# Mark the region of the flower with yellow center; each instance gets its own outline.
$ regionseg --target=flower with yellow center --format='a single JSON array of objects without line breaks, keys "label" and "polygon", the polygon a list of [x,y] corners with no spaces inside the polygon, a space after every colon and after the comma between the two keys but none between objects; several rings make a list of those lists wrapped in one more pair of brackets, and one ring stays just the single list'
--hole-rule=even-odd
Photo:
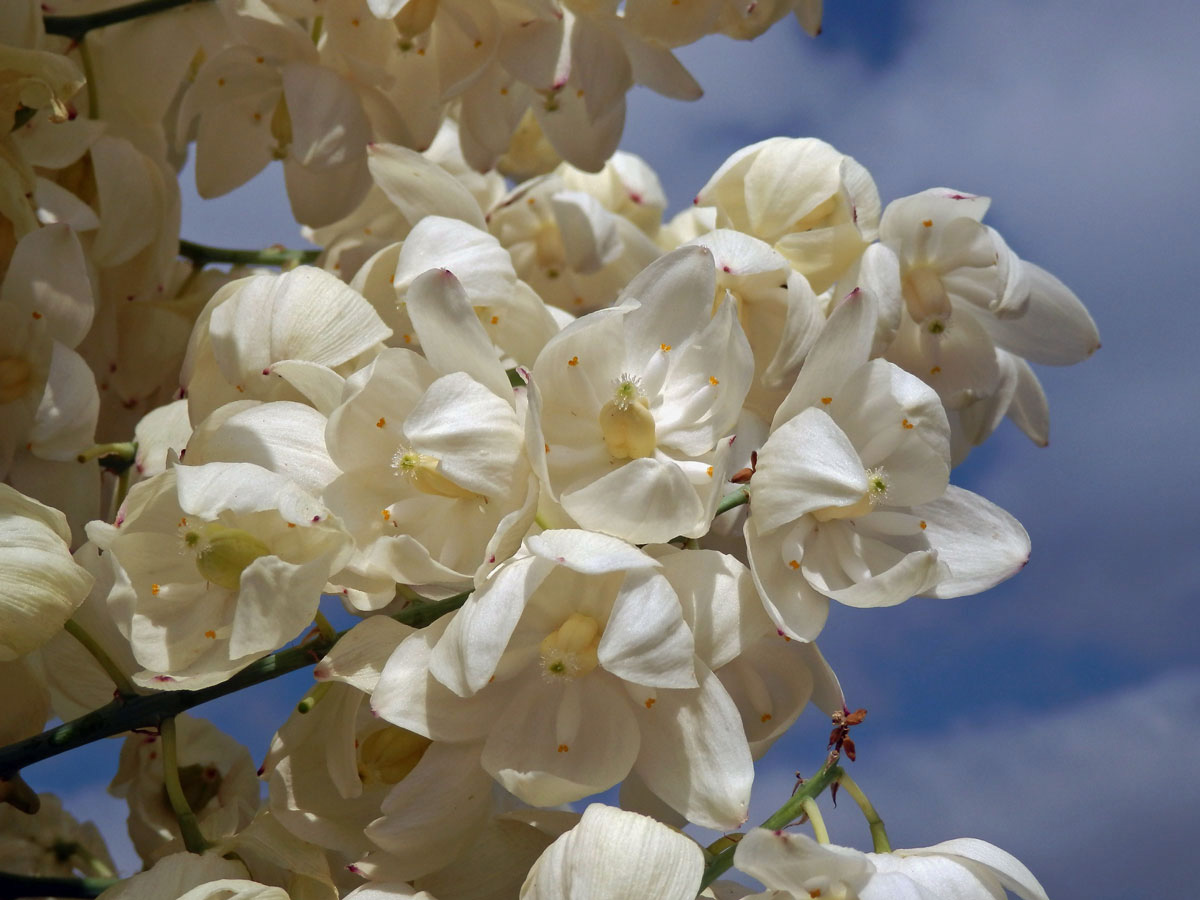
[{"label": "flower with yellow center", "polygon": [[117,572],[112,596],[122,614],[117,624],[129,637],[134,656],[145,669],[134,675],[135,682],[159,689],[203,687],[217,682],[298,635],[313,619],[322,589],[350,552],[349,537],[324,505],[283,476],[249,463],[211,463],[193,466],[177,466],[132,487],[115,527],[92,522],[88,535],[113,558]]},{"label": "flower with yellow center", "polygon": [[[405,640],[390,659],[372,696],[372,707],[383,719],[438,740],[483,741],[481,766],[506,789],[535,806],[557,805],[603,791],[635,771],[653,792],[692,821],[721,829],[744,820],[753,769],[739,711],[713,670],[738,654],[738,637],[713,634],[712,620],[749,622],[757,610],[748,572],[731,572],[722,553],[691,550],[685,559],[659,559],[684,552],[660,546],[654,555],[609,535],[575,530],[549,530],[525,539],[525,551],[498,567],[447,625],[440,621]],[[699,642],[691,627],[693,620],[707,637]]]}]

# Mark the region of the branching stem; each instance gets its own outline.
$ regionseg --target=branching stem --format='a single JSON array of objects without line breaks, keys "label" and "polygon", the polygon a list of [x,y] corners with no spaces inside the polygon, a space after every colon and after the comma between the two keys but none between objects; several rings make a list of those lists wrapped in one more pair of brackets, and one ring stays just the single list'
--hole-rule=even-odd
[{"label": "branching stem", "polygon": [[[812,778],[804,782],[782,806],[762,823],[761,827],[776,830],[782,829],[805,813],[805,803],[820,795],[826,788],[844,774],[842,769],[828,761]],[[706,866],[701,885],[701,890],[709,885],[732,866],[737,844],[728,847],[710,859]]]},{"label": "branching stem", "polygon": [[875,853],[891,853],[891,846],[882,819],[862,790],[846,772],[842,771],[838,777],[838,784],[849,793],[861,810],[868,823],[873,843]]},{"label": "branching stem", "polygon": [[314,249],[290,249],[277,246],[261,250],[254,250],[212,247],[180,238],[179,247],[179,254],[199,266],[215,263],[224,263],[236,265],[256,265],[285,267],[289,268],[299,264],[311,264],[318,259],[321,251]]}]

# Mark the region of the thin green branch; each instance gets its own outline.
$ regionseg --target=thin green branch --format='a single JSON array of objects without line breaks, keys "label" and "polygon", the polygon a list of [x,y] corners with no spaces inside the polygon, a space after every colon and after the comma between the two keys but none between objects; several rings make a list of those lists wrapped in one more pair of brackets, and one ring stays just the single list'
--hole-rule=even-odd
[{"label": "thin green branch", "polygon": [[829,835],[822,816],[815,800],[811,798],[806,798],[802,805],[803,810],[810,822],[814,833],[814,837],[818,843],[825,844],[829,844]]},{"label": "thin green branch", "polygon": [[[805,803],[818,796],[844,772],[841,768],[828,761],[813,777],[802,784],[778,810],[764,821],[760,827],[776,830],[782,829],[805,813]],[[708,860],[701,884],[701,890],[708,886],[732,866],[737,844],[732,844]]]},{"label": "thin green branch", "polygon": [[180,238],[179,247],[179,254],[197,265],[213,264],[254,265],[289,267],[301,264],[311,264],[319,258],[321,251],[314,249],[291,249],[276,247],[259,250],[253,250],[212,247]]},{"label": "thin green branch", "polygon": [[174,717],[168,717],[161,722],[160,729],[164,782],[167,798],[178,822],[185,847],[190,853],[201,854],[209,848],[209,844],[200,829],[195,812],[189,803],[180,780],[176,731]]},{"label": "thin green branch", "polygon": [[64,625],[64,629],[76,639],[105,671],[121,694],[131,696],[137,694],[136,689],[128,677],[107,652],[75,619],[68,619]]},{"label": "thin green branch", "polygon": [[31,876],[0,872],[0,900],[14,900],[18,898],[32,897],[81,898],[88,900],[96,897],[119,880],[114,878],[87,878]]},{"label": "thin green branch", "polygon": [[738,506],[748,503],[750,498],[748,491],[744,488],[740,488],[726,495],[719,503],[714,514],[714,518]]},{"label": "thin green branch", "polygon": [[[211,700],[306,667],[319,661],[345,632],[341,632],[331,640],[319,636],[303,644],[278,651],[251,664],[222,683],[198,690],[163,691],[129,698],[119,697],[105,706],[44,732],[0,749],[0,776],[88,743],[138,728],[157,728],[163,720]],[[468,591],[440,601],[415,602],[392,617],[399,621],[419,629],[460,607],[470,595]]]},{"label": "thin green branch", "polygon": [[867,821],[873,842],[873,848],[876,853],[891,853],[891,846],[882,819],[862,790],[847,773],[843,772],[838,777],[838,784],[848,792],[859,807]]},{"label": "thin green branch", "polygon": [[91,30],[155,14],[164,11],[201,2],[208,2],[208,0],[141,0],[130,4],[92,13],[70,16],[43,16],[46,33],[67,37],[76,41],[80,40]]}]

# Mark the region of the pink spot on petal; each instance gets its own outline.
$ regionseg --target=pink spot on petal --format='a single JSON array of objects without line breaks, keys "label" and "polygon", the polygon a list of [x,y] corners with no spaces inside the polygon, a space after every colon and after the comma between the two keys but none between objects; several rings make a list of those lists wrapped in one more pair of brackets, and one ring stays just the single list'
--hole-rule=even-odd
[{"label": "pink spot on petal", "polygon": [[265,376],[270,374],[270,372],[269,368],[264,368],[261,373],[261,374]]},{"label": "pink spot on petal", "polygon": [[173,677],[166,675],[156,675],[153,680],[160,683],[171,682],[175,680]]},{"label": "pink spot on petal", "polygon": [[723,265],[722,268],[723,272],[727,273],[731,273],[731,267],[728,265]]}]

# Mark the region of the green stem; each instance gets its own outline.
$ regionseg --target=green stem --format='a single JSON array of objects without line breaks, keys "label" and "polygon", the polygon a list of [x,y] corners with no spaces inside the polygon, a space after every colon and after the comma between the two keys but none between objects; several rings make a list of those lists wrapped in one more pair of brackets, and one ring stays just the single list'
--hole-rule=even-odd
[{"label": "green stem", "polygon": [[163,720],[160,725],[164,781],[167,797],[178,822],[185,847],[190,853],[201,854],[211,846],[201,832],[196,816],[185,795],[180,779],[178,767],[176,729],[174,716]]},{"label": "green stem", "polygon": [[81,40],[90,30],[127,21],[198,2],[206,2],[206,0],[142,0],[127,5],[92,13],[72,16],[43,16],[46,33],[68,37],[76,41]]},{"label": "green stem", "polygon": [[297,705],[296,709],[297,713],[304,715],[308,714],[332,687],[333,682],[325,681],[314,685],[306,695]]},{"label": "green stem", "polygon": [[118,691],[122,695],[131,697],[137,694],[136,689],[128,677],[99,643],[74,619],[68,619],[64,625],[64,629],[78,641],[104,670],[114,683]]},{"label": "green stem", "polygon": [[838,776],[838,784],[846,790],[856,802],[868,823],[875,853],[891,853],[891,846],[882,819],[862,790],[847,773],[843,772]]},{"label": "green stem", "polygon": [[[336,641],[318,637],[312,641],[278,651],[254,662],[222,683],[198,690],[163,691],[117,699],[76,719],[24,740],[0,748],[0,777],[24,767],[102,738],[117,735],[136,728],[154,728],[167,718],[211,700],[278,677],[314,664],[327,654]],[[471,592],[465,592],[440,601],[416,602],[394,615],[394,619],[419,629],[461,606]]]},{"label": "green stem", "polygon": [[[813,799],[820,794],[843,774],[843,769],[827,762],[812,778],[802,784],[778,810],[764,821],[760,827],[776,830],[782,829],[805,813],[805,802]],[[736,847],[736,843],[712,857],[706,865],[704,875],[700,886],[702,890],[709,885],[732,866]]]},{"label": "green stem", "polygon": [[808,817],[814,833],[814,836],[818,843],[825,844],[829,844],[829,836],[821,813],[814,799],[810,798],[806,798],[802,806],[803,810]]},{"label": "green stem", "polygon": [[109,520],[115,522],[117,515],[129,489],[130,475],[130,468],[124,468],[117,475],[117,482],[114,488],[111,500],[111,506]]},{"label": "green stem", "polygon": [[280,247],[257,250],[212,247],[183,239],[179,241],[179,254],[200,266],[212,263],[227,263],[237,265],[293,266],[297,264],[311,264],[317,260],[322,251],[315,249],[288,249]]},{"label": "green stem", "polygon": [[123,467],[127,469],[134,464],[138,444],[134,441],[97,444],[79,453],[75,459],[80,463],[85,463],[93,459],[99,459],[105,467],[115,471]]},{"label": "green stem", "polygon": [[111,878],[87,878],[31,876],[0,872],[0,895],[1,899],[32,897],[81,898],[85,900],[97,897],[120,879]]},{"label": "green stem", "polygon": [[713,518],[739,506],[748,503],[750,498],[748,492],[745,488],[741,488],[730,493],[723,498],[718,505]]}]

